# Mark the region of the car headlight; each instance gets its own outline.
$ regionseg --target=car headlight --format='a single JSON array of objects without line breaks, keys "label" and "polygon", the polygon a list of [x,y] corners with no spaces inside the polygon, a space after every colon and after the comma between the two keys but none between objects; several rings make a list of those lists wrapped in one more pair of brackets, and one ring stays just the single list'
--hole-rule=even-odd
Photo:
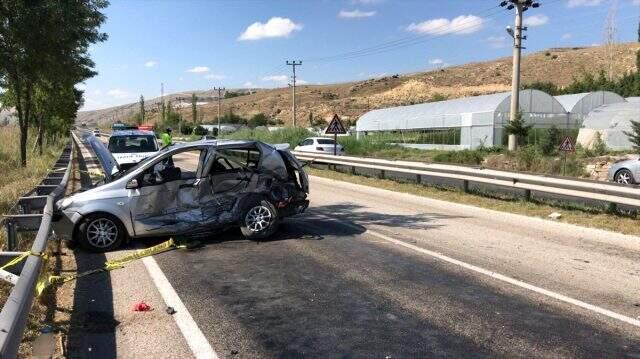
[{"label": "car headlight", "polygon": [[73,202],[72,198],[71,197],[67,197],[59,201],[58,200],[57,207],[62,210],[68,208]]}]

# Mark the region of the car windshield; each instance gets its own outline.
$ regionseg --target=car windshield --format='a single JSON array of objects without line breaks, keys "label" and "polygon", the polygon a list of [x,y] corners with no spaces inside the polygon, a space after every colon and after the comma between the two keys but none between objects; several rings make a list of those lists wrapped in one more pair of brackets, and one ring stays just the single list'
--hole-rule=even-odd
[{"label": "car windshield", "polygon": [[154,152],[158,150],[157,143],[153,135],[131,135],[129,136],[112,136],[109,140],[108,150],[114,153],[131,153],[150,152]]},{"label": "car windshield", "polygon": [[318,144],[329,145],[331,145],[335,144],[335,141],[331,139],[319,139],[317,140]]}]

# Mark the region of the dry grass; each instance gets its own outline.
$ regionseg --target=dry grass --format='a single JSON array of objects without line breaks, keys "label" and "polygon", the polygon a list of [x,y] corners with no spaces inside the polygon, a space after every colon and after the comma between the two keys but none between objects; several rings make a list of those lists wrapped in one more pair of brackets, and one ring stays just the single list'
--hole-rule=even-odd
[{"label": "dry grass", "polygon": [[601,212],[572,208],[563,208],[546,204],[516,200],[510,200],[486,197],[462,192],[457,190],[437,188],[407,183],[401,183],[390,180],[385,180],[331,171],[309,168],[309,173],[313,175],[358,184],[431,198],[457,203],[470,205],[504,212],[524,215],[534,217],[546,218],[549,214],[559,211],[562,215],[560,222],[601,229],[632,235],[640,235],[640,228],[638,220],[634,217],[611,214]]}]

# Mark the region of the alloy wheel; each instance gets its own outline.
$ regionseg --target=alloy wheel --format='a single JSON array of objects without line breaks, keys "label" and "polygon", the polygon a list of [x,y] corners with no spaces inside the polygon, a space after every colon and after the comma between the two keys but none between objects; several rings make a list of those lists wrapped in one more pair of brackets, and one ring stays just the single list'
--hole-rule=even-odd
[{"label": "alloy wheel", "polygon": [[260,232],[268,228],[272,221],[273,217],[271,211],[265,206],[260,205],[250,209],[245,217],[245,222],[249,230],[253,232]]},{"label": "alloy wheel", "polygon": [[87,241],[93,246],[99,248],[105,248],[114,244],[118,237],[118,227],[112,220],[105,218],[100,218],[91,222],[87,227],[86,235],[87,237]]}]

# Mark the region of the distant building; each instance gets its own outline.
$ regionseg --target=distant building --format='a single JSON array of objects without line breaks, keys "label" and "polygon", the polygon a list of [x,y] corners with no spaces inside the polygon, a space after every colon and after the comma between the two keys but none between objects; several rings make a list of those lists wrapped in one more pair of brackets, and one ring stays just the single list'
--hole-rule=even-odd
[{"label": "distant building", "polygon": [[581,125],[585,117],[594,109],[606,104],[625,102],[625,98],[615,93],[607,91],[596,91],[592,92],[555,96],[555,97],[563,106],[571,119],[571,122],[576,122]]},{"label": "distant building", "polygon": [[591,148],[594,144],[597,131],[600,135],[602,140],[609,149],[616,150],[628,150],[632,148],[632,145],[624,131],[631,131],[631,120],[640,121],[640,102],[622,102],[611,104],[603,105],[590,112],[585,118],[577,138],[577,142],[586,148]]},{"label": "distant building", "polygon": [[[358,137],[377,134],[386,138],[386,142],[396,142],[408,147],[427,149],[447,149],[451,150],[474,149],[481,147],[504,146],[507,136],[503,126],[510,120],[510,108],[511,92],[500,93],[406,106],[373,110],[362,115],[356,123],[356,132]],[[576,129],[580,126],[575,119],[568,118],[566,110],[558,100],[546,93],[538,90],[521,90],[520,95],[520,110],[525,121],[533,125],[535,129],[544,129],[554,126],[563,129]],[[536,130],[531,133],[535,139]]]}]

